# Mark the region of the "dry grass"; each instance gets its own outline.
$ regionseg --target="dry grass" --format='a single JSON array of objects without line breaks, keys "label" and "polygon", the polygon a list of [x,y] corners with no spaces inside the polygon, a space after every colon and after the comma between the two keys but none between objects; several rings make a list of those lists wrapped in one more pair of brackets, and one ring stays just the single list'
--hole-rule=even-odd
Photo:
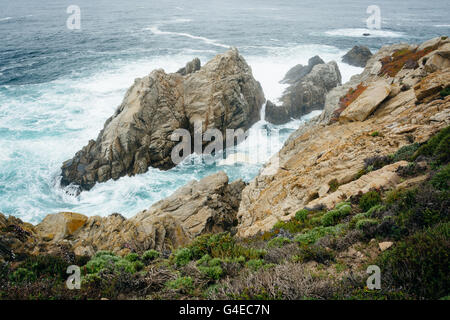
[{"label": "dry grass", "polygon": [[209,299],[285,299],[290,300],[313,299],[329,299],[333,297],[336,292],[337,286],[334,280],[318,277],[310,274],[302,264],[292,263],[287,263],[268,269],[261,269],[257,272],[244,274],[237,278],[232,279],[228,278],[222,281],[217,289],[209,294]]}]

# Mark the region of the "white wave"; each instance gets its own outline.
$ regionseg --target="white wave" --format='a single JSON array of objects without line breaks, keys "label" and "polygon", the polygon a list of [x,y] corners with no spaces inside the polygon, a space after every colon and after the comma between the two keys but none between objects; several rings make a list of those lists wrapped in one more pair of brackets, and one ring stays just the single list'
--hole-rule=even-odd
[{"label": "white wave", "polygon": [[450,27],[450,24],[441,24],[439,25],[434,25],[434,27],[442,28],[446,28]]},{"label": "white wave", "polygon": [[12,19],[12,17],[3,17],[5,18],[0,18],[0,21],[6,21]]},{"label": "white wave", "polygon": [[365,37],[364,34],[371,34],[366,37],[388,37],[399,38],[404,36],[403,32],[398,32],[380,29],[380,30],[375,29],[359,28],[345,28],[343,29],[337,29],[326,31],[325,34],[329,36],[353,37]]},{"label": "white wave", "polygon": [[211,45],[224,48],[229,48],[230,46],[223,44],[220,43],[215,40],[204,37],[192,35],[188,33],[183,33],[166,31],[162,31],[156,26],[151,26],[153,27],[146,28],[146,30],[150,30],[153,34],[158,35],[171,35],[185,37],[190,38],[195,40],[199,40]]}]

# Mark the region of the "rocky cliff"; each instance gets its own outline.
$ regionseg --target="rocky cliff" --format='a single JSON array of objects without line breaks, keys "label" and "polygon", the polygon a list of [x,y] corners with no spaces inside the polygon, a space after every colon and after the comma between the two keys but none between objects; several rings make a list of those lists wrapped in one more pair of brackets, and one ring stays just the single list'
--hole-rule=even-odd
[{"label": "rocky cliff", "polygon": [[96,183],[119,178],[126,175],[133,175],[146,172],[149,166],[165,169],[173,168],[174,164],[171,158],[171,151],[178,142],[170,140],[172,133],[177,129],[186,129],[193,135],[195,123],[201,122],[203,131],[214,127],[222,132],[226,129],[247,129],[260,119],[260,110],[265,100],[260,84],[253,78],[251,69],[236,49],[231,49],[225,53],[218,55],[201,68],[199,59],[195,59],[177,73],[167,74],[162,70],[155,70],[145,77],[137,80],[127,92],[123,101],[112,117],[107,120],[103,129],[96,140],[92,140],[71,159],[65,162],[62,167],[62,186],[73,184],[78,185],[83,190],[90,190]]},{"label": "rocky cliff", "polygon": [[[403,44],[384,47],[369,60],[363,73],[353,77],[349,83],[334,89],[328,94],[324,112],[319,116],[293,133],[276,157],[267,163],[261,173],[244,189],[238,215],[239,220],[238,235],[245,237],[254,235],[259,232],[270,230],[277,221],[288,221],[300,209],[317,205],[324,205],[331,208],[337,203],[361,192],[365,192],[372,188],[393,187],[402,181],[395,172],[402,163],[394,163],[379,170],[365,174],[359,178],[358,173],[365,168],[365,159],[378,156],[386,156],[412,141],[420,143],[426,140],[433,134],[450,123],[450,97],[439,93],[449,87],[450,75],[450,41],[445,37],[430,40],[418,46]],[[276,174],[267,174],[279,163]]]}]

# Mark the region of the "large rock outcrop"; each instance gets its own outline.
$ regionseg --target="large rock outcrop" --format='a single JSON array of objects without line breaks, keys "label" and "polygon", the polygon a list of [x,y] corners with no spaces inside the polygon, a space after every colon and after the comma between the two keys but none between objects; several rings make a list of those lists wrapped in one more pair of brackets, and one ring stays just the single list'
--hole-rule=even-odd
[{"label": "large rock outcrop", "polygon": [[193,181],[182,187],[169,197],[156,203],[150,209],[140,212],[132,220],[139,221],[144,221],[149,217],[156,217],[169,214],[179,220],[185,229],[194,237],[206,233],[210,233],[221,232],[227,230],[232,230],[237,224],[236,214],[239,208],[241,197],[241,193],[246,184],[242,180],[238,180],[228,185],[228,176],[223,172],[218,172],[199,181]]},{"label": "large rock outcrop", "polygon": [[267,121],[276,124],[282,124],[288,122],[293,118],[297,119],[304,115],[309,113],[314,110],[320,110],[324,108],[326,94],[332,89],[341,84],[341,75],[336,62],[332,61],[326,64],[318,57],[310,58],[309,66],[303,67],[304,66],[296,67],[290,70],[283,81],[286,83],[292,83],[285,91],[280,99],[282,105],[278,106],[268,100],[266,106],[265,117]]},{"label": "large rock outcrop", "polygon": [[372,56],[372,54],[369,48],[365,46],[354,46],[353,48],[342,57],[342,61],[346,63],[357,67],[361,67],[363,68],[366,66],[367,62]]},{"label": "large rock outcrop", "polygon": [[195,124],[201,122],[203,131],[214,128],[224,132],[225,129],[247,129],[260,119],[260,110],[265,100],[260,84],[253,77],[251,69],[236,49],[231,49],[225,53],[218,55],[198,70],[198,61],[194,60],[178,73],[167,74],[162,70],[155,70],[144,78],[136,79],[134,85],[128,90],[122,103],[111,118],[107,120],[103,129],[96,140],[92,140],[70,160],[63,163],[61,185],[66,186],[70,184],[78,185],[83,190],[90,190],[96,183],[119,178],[125,175],[133,175],[146,172],[149,166],[165,169],[173,168],[174,164],[171,158],[171,151],[178,142],[170,140],[175,129],[186,129],[193,135]]},{"label": "large rock outcrop", "polygon": [[42,222],[35,226],[25,223],[13,217],[7,218],[0,214],[0,260],[11,260],[18,254],[27,255],[54,252],[58,253],[61,248],[65,248],[77,255],[86,255],[91,256],[100,250],[109,250],[121,255],[131,252],[142,252],[149,249],[165,250],[185,245],[201,234],[227,231],[236,232],[237,219],[236,215],[238,210],[241,198],[241,193],[246,184],[241,179],[229,184],[227,175],[223,172],[219,172],[198,181],[193,181],[175,191],[173,195],[154,204],[149,208],[128,219],[116,213],[106,217],[95,216],[89,217],[76,213],[65,212],[47,215]]},{"label": "large rock outcrop", "polygon": [[[365,70],[359,75],[355,76],[347,83],[330,91],[327,96],[325,109],[321,115],[302,126],[290,136],[281,150],[266,164],[259,174],[243,191],[238,216],[238,235],[244,237],[270,230],[276,222],[290,220],[299,209],[321,204],[331,207],[335,204],[361,192],[365,192],[372,188],[392,188],[402,183],[402,179],[397,175],[396,168],[406,164],[401,162],[390,164],[376,171],[370,172],[356,179],[359,171],[365,167],[364,160],[378,155],[383,156],[392,154],[412,140],[419,143],[428,140],[434,133],[450,124],[450,96],[440,95],[442,89],[448,87],[449,71],[448,38],[442,37],[428,41],[420,46],[404,44],[383,47],[368,61]],[[365,104],[364,93],[375,88],[384,88],[381,94],[369,104]],[[354,97],[353,103],[342,109],[342,97]],[[354,94],[360,85],[366,89],[357,98]],[[349,113],[362,115],[353,117],[349,122],[347,118]],[[387,69],[389,62],[396,69]],[[415,64],[411,63],[411,59],[416,59]],[[394,71],[389,73],[384,70]]]}]

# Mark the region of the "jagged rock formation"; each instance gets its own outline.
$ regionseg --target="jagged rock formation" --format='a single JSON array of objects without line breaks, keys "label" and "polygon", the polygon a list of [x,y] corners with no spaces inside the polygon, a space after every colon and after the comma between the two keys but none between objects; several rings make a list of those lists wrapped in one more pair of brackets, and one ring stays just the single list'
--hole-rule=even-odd
[{"label": "jagged rock formation", "polygon": [[176,72],[184,76],[185,75],[193,73],[201,69],[201,64],[200,59],[196,58],[189,62],[186,64],[187,65]]},{"label": "jagged rock formation", "polygon": [[[368,173],[358,179],[354,178],[364,166],[364,159],[378,155],[389,155],[413,140],[420,143],[450,123],[450,96],[440,95],[441,90],[449,88],[450,70],[449,66],[450,50],[450,40],[446,37],[440,37],[426,42],[418,46],[403,44],[384,47],[369,60],[363,73],[354,77],[345,85],[332,90],[327,96],[325,109],[321,115],[293,133],[280,152],[266,164],[259,175],[244,189],[238,215],[238,235],[243,237],[252,236],[259,232],[270,230],[277,221],[291,219],[299,209],[320,204],[332,207],[336,202],[365,191],[370,187],[381,188],[393,187],[402,182],[395,171],[403,163],[394,163],[379,170]],[[372,89],[378,94],[369,100],[367,95]],[[339,186],[336,190],[331,185]]]},{"label": "jagged rock formation", "polygon": [[284,78],[280,82],[280,83],[285,84],[293,84],[299,81],[312,71],[313,67],[316,65],[321,64],[325,64],[325,62],[318,56],[314,56],[308,60],[308,65],[304,66],[300,64],[297,65],[290,69],[286,74]]},{"label": "jagged rock formation", "polygon": [[337,64],[333,61],[326,64],[317,56],[310,59],[308,66],[296,66],[289,71],[283,80],[284,83],[292,83],[286,90],[280,100],[283,105],[277,106],[269,100],[266,104],[266,120],[275,124],[282,124],[291,120],[291,118],[298,118],[314,110],[319,110],[324,108],[326,94],[332,89],[341,83],[341,75]]},{"label": "jagged rock formation", "polygon": [[178,190],[171,196],[154,204],[149,208],[128,219],[116,213],[106,217],[93,216],[89,217],[76,213],[65,212],[47,215],[42,222],[35,226],[25,223],[13,217],[6,218],[0,214],[0,260],[11,260],[13,255],[22,254],[34,254],[56,252],[61,248],[67,248],[78,256],[86,255],[91,256],[99,250],[108,250],[124,256],[131,251],[140,252],[150,249],[164,250],[170,248],[175,248],[188,243],[194,238],[202,234],[229,231],[234,232],[237,221],[236,215],[238,210],[242,191],[246,184],[241,179],[229,184],[227,175],[223,172],[218,172],[199,181],[193,181]]},{"label": "jagged rock formation", "polygon": [[365,67],[367,63],[367,61],[371,58],[372,54],[369,48],[365,46],[354,46],[353,48],[342,57],[342,61],[348,64],[358,67]]},{"label": "jagged rock formation", "polygon": [[61,185],[77,184],[83,190],[90,190],[96,183],[119,178],[125,175],[133,175],[146,172],[149,166],[165,169],[174,167],[171,157],[171,151],[178,142],[170,139],[175,129],[187,129],[193,136],[194,124],[202,121],[203,132],[213,127],[220,130],[241,128],[245,130],[260,119],[260,110],[265,100],[260,84],[253,77],[251,69],[236,49],[231,49],[225,53],[218,55],[200,69],[198,60],[194,60],[178,73],[167,74],[162,70],[155,70],[142,79],[136,79],[134,84],[128,91],[122,103],[111,118],[107,120],[96,141],[92,140],[70,160],[66,161],[62,167]]}]

